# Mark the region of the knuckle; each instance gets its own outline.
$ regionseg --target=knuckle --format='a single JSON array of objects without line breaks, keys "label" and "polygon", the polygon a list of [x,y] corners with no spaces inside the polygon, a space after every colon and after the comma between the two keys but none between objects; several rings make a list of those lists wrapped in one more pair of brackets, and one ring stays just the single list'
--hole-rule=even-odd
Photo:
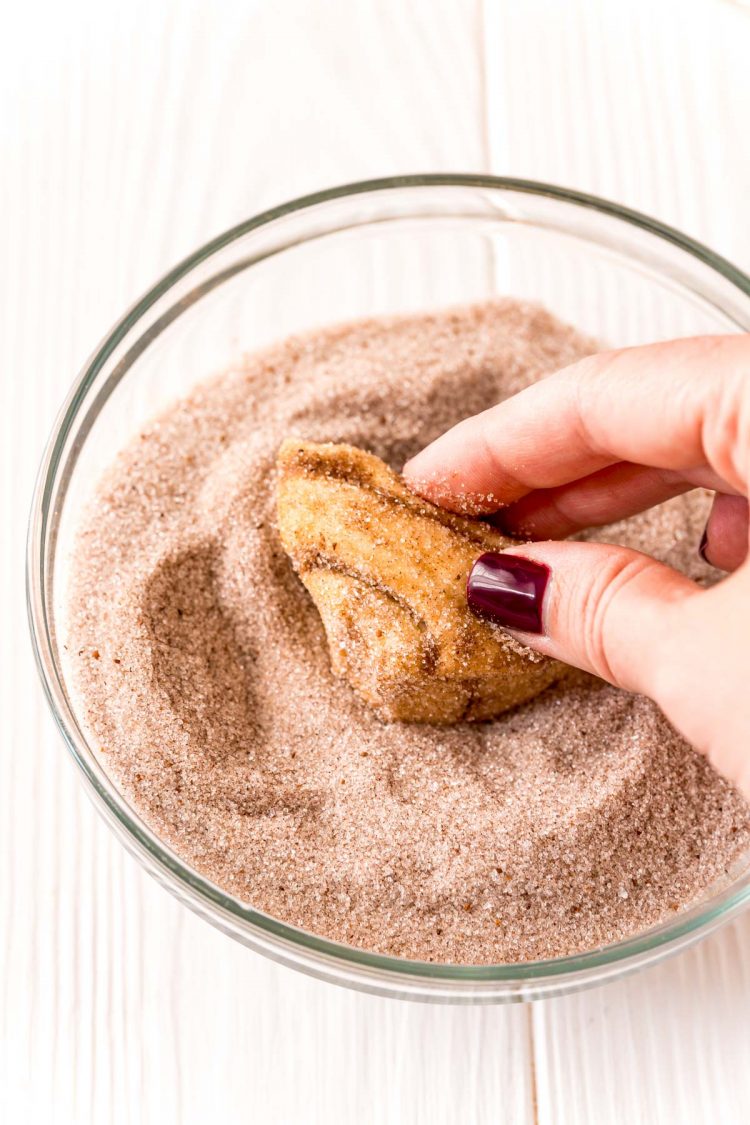
[{"label": "knuckle", "polygon": [[710,382],[706,400],[702,418],[701,443],[707,461],[720,477],[741,490],[746,487],[750,476],[750,350],[738,355],[734,368],[722,368]]},{"label": "knuckle", "polygon": [[640,581],[646,571],[658,565],[655,561],[632,552],[624,552],[610,559],[600,567],[594,580],[585,591],[579,610],[580,633],[584,656],[589,667],[602,678],[624,687],[629,687],[629,673],[625,670],[616,616],[619,608],[636,583]]}]

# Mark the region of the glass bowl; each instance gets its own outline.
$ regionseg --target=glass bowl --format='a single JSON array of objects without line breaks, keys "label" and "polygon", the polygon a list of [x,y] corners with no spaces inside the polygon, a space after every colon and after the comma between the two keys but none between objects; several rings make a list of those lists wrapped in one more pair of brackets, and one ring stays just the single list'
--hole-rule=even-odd
[{"label": "glass bowl", "polygon": [[41,465],[31,515],[28,548],[28,604],[35,656],[53,714],[98,809],[142,865],[185,904],[236,939],[278,961],[333,982],[391,996],[449,1002],[523,1001],[602,982],[678,951],[735,915],[750,899],[750,856],[743,857],[723,885],[710,888],[699,902],[670,921],[616,944],[571,957],[530,963],[487,965],[429,964],[370,953],[326,940],[262,914],[224,893],[165,847],[121,796],[99,764],[79,724],[61,659],[60,636],[71,541],[82,508],[111,456],[148,419],[203,378],[229,365],[239,355],[292,332],[351,318],[432,308],[508,294],[539,301],[563,319],[611,345],[629,345],[680,335],[745,331],[750,328],[750,279],[697,243],[649,218],[596,198],[543,184],[479,176],[435,175],[405,177],[348,185],[296,200],[254,217],[202,247],[154,286],[112,329],[78,377],[60,413]]}]

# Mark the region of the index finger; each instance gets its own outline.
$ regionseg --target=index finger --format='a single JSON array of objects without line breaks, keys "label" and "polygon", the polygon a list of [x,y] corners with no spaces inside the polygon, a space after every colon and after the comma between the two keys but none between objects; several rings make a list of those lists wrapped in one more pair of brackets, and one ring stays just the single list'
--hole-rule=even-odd
[{"label": "index finger", "polygon": [[684,472],[708,463],[731,487],[744,492],[746,485],[725,447],[732,434],[714,433],[716,422],[726,422],[750,378],[750,335],[685,339],[597,354],[555,373],[484,412],[462,422],[436,440],[403,467],[404,477],[415,491],[448,508],[480,514],[492,512],[537,489],[559,487],[620,461]]}]

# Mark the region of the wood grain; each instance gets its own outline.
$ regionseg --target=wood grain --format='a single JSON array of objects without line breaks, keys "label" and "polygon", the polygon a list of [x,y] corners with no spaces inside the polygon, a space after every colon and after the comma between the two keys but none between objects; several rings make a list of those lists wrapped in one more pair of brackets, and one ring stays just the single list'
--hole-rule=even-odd
[{"label": "wood grain", "polygon": [[748,12],[723,0],[621,4],[606,1],[382,0],[256,2],[50,3],[17,8],[0,50],[4,114],[0,114],[0,509],[6,531],[0,542],[0,724],[0,1117],[8,1121],[107,1125],[250,1120],[265,1123],[518,1122],[745,1121],[750,1113],[750,1033],[744,1015],[750,993],[749,922],[741,921],[676,961],[614,986],[530,1008],[439,1008],[368,998],[309,980],[248,953],[179,907],[124,854],[89,806],[41,698],[26,636],[22,548],[31,484],[44,439],[72,376],[112,321],[152,280],[201,241],[269,204],[335,182],[404,171],[488,169],[551,180],[612,196],[684,228],[749,266],[750,152],[746,143]]},{"label": "wood grain", "polygon": [[[750,12],[722,2],[607,4],[584,0],[557,6],[535,0],[522,5],[501,5],[485,0],[485,64],[488,88],[488,132],[491,170],[565,184],[608,197],[656,216],[706,242],[746,269],[750,266],[750,225],[745,217],[750,187],[750,149],[742,136],[750,101],[750,84],[742,76],[750,34]],[[745,918],[680,958],[618,984],[532,1007],[540,1122],[579,1123],[745,1121],[750,1113],[750,1033],[743,1022],[748,1000],[750,919]]]}]

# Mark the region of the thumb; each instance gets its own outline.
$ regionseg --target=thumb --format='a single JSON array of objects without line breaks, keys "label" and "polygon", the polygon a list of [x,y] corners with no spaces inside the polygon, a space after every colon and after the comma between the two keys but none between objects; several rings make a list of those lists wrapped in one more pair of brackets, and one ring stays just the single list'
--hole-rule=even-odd
[{"label": "thumb", "polygon": [[683,575],[639,552],[608,544],[549,541],[520,545],[511,553],[485,554],[475,562],[467,583],[467,598],[473,611],[509,629],[537,651],[592,673],[621,688],[652,696],[671,645],[671,620],[677,607],[701,592],[698,586]]},{"label": "thumb", "polygon": [[473,609],[501,624],[538,651],[598,675],[613,685],[651,697],[685,739],[750,800],[750,755],[747,750],[750,721],[750,694],[747,689],[747,639],[750,634],[750,563],[745,562],[734,573],[706,591],[681,574],[640,553],[612,545],[554,541],[520,545],[511,553],[485,554],[476,561],[469,577],[466,594]]}]

